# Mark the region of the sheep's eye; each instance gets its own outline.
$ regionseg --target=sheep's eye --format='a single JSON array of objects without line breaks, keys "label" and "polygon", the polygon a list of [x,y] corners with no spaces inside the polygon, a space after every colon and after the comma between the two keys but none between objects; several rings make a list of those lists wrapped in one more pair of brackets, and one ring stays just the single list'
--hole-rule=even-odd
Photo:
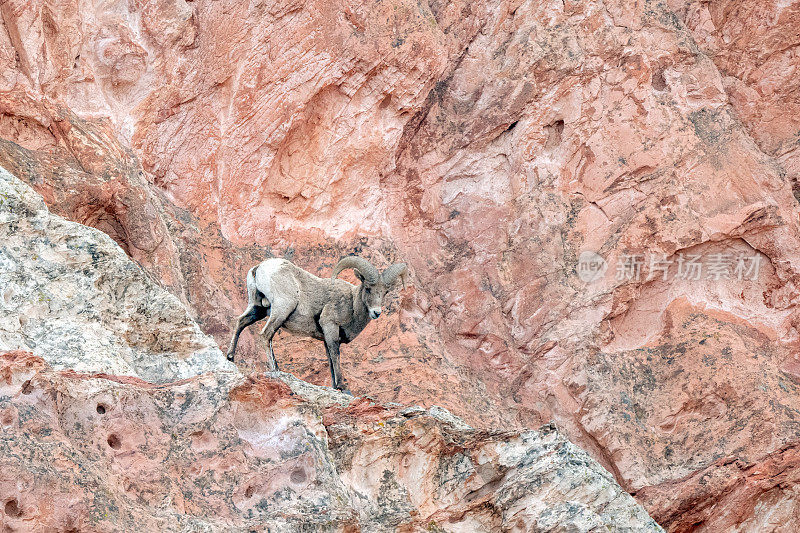
[{"label": "sheep's eye", "polygon": [[365,290],[368,295],[371,291],[371,289],[367,287]]}]

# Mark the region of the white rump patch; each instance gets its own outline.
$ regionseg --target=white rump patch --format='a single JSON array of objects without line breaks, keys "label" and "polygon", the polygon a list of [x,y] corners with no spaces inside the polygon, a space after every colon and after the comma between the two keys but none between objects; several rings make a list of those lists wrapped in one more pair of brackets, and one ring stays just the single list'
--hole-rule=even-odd
[{"label": "white rump patch", "polygon": [[273,302],[273,295],[271,285],[273,276],[285,265],[289,263],[287,260],[279,258],[270,258],[261,263],[256,271],[256,288],[265,295],[267,302]]}]

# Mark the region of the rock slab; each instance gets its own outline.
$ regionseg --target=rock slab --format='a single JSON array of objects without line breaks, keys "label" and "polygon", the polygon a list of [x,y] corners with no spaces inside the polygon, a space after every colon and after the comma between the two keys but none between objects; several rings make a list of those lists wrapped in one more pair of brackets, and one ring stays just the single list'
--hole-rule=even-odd
[{"label": "rock slab", "polygon": [[526,432],[475,430],[443,408],[386,406],[364,397],[358,399],[281,374],[243,376],[199,329],[178,299],[152,281],[106,234],[51,214],[38,193],[0,168],[0,399],[0,518],[5,531],[252,531],[436,531],[459,532],[529,531],[662,530],[605,469],[551,426]]},{"label": "rock slab", "polygon": [[476,431],[440,408],[407,412],[308,384],[286,374],[247,377],[222,370],[158,386],[133,377],[85,374],[70,370],[56,371],[41,358],[20,350],[0,355],[0,501],[4,504],[3,524],[12,530],[39,531],[229,531],[233,530],[379,532],[407,531],[472,532],[527,531],[663,531],[602,467],[550,425],[534,432]]}]

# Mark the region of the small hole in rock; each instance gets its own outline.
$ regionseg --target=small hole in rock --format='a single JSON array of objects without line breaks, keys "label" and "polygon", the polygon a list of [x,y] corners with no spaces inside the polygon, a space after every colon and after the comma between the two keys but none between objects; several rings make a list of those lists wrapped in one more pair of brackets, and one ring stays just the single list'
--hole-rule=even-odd
[{"label": "small hole in rock", "polygon": [[546,149],[554,148],[562,143],[562,136],[565,124],[563,120],[558,120],[551,124],[544,127],[547,138],[544,145]]},{"label": "small hole in rock", "polygon": [[664,91],[667,87],[665,79],[663,75],[663,69],[659,69],[653,73],[651,82],[654,89],[658,91]]},{"label": "small hole in rock", "polygon": [[518,120],[513,122],[506,128],[506,130],[504,131],[508,132],[513,130],[517,125],[519,121]]},{"label": "small hole in rock", "polygon": [[291,482],[296,483],[301,483],[306,482],[307,476],[304,470],[299,467],[291,472],[290,477]]},{"label": "small hole in rock", "polygon": [[253,496],[254,492],[254,487],[249,485],[245,491],[245,496],[246,498],[250,498]]},{"label": "small hole in rock", "polygon": [[11,499],[5,503],[4,511],[7,516],[14,517],[19,517],[22,513],[17,500],[15,499]]},{"label": "small hole in rock", "polygon": [[108,445],[113,449],[119,449],[121,446],[121,439],[116,434],[112,434],[108,436],[107,441]]},{"label": "small hole in rock", "polygon": [[30,379],[26,381],[23,384],[21,391],[24,395],[26,395],[30,394],[33,390],[33,386]]},{"label": "small hole in rock", "polygon": [[106,413],[106,407],[102,404],[97,404],[96,411],[98,414],[102,415]]}]

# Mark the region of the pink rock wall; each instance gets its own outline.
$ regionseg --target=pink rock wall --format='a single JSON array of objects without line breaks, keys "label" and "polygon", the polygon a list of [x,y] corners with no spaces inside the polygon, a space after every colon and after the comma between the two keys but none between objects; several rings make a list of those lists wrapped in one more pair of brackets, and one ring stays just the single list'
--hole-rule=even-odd
[{"label": "pink rock wall", "polygon": [[[758,508],[796,517],[794,477],[738,475],[736,484],[701,484],[698,477],[736,466],[743,473],[786,456],[782,471],[797,468],[786,451],[798,442],[797,284],[799,249],[797,189],[797,3],[582,2],[284,2],[122,2],[112,5],[73,1],[53,5],[11,0],[0,6],[5,33],[0,33],[0,128],[2,164],[36,186],[58,213],[103,229],[192,308],[206,332],[225,345],[231,321],[244,305],[243,273],[268,253],[291,255],[298,264],[324,276],[342,253],[361,252],[382,266],[399,259],[410,263],[414,285],[390,303],[394,312],[373,324],[343,354],[344,369],[354,391],[386,399],[443,405],[477,425],[530,426],[553,419],[639,497],[658,521],[671,530],[763,529]],[[622,256],[697,254],[757,254],[763,264],[757,281],[673,280],[619,280],[613,275]],[[329,380],[321,345],[281,335],[275,346],[286,369],[321,385]],[[578,256],[587,249],[600,253],[610,265],[605,277],[588,284],[576,275]],[[242,349],[243,368],[263,369],[263,346],[246,332]]]},{"label": "pink rock wall", "polygon": [[1,526],[12,531],[192,531],[270,530],[275,532],[318,531],[346,533],[374,532],[467,531],[478,533],[543,528],[583,531],[616,528],[645,533],[664,532],[629,495],[623,492],[606,471],[551,426],[526,432],[474,430],[440,408],[385,406],[365,398],[356,399],[282,375],[244,377],[234,372],[210,372],[175,382],[155,385],[134,377],[52,370],[42,359],[21,351],[0,354],[0,423],[3,432],[0,477]]},{"label": "pink rock wall", "polygon": [[731,105],[760,150],[778,160],[796,192],[800,173],[800,153],[798,149],[800,97],[797,84],[797,70],[800,66],[798,51],[800,44],[800,6],[795,2],[720,2],[710,3],[669,1],[670,6],[691,31],[699,47],[713,60],[719,71]]}]

